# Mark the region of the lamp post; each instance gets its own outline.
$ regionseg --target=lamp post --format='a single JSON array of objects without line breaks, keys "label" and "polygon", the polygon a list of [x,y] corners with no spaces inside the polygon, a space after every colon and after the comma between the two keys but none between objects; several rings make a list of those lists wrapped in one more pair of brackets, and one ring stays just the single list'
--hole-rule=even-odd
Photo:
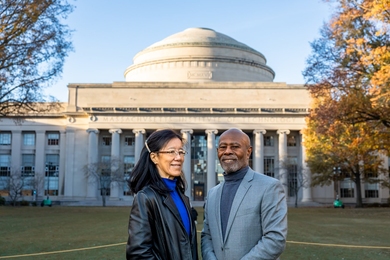
[{"label": "lamp post", "polygon": [[47,194],[46,192],[47,198],[45,199],[49,200],[49,196],[50,184],[50,173],[52,168],[52,164],[54,163],[49,162],[48,165],[46,173],[47,175],[47,192],[46,190]]},{"label": "lamp post", "polygon": [[49,165],[47,171],[47,200],[49,200],[49,191],[50,185],[49,187],[50,183],[50,176],[51,164],[53,163],[49,162]]},{"label": "lamp post", "polygon": [[47,195],[46,193],[47,197],[47,198],[42,201],[41,204],[42,208],[43,206],[47,206],[51,207],[52,205],[51,200],[49,198],[50,181],[50,174],[51,164],[53,163],[48,163],[46,167],[45,174],[46,177],[47,175],[47,191],[46,189]]},{"label": "lamp post", "polygon": [[333,176],[335,188],[336,198],[337,201],[339,199],[338,188],[338,177],[341,173],[341,167],[333,167]]}]

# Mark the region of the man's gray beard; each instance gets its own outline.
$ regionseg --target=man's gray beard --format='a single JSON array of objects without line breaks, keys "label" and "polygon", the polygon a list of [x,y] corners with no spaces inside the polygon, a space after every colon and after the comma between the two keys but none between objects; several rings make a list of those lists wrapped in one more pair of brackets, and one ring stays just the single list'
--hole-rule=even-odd
[{"label": "man's gray beard", "polygon": [[239,170],[239,165],[237,161],[234,164],[230,165],[229,166],[223,163],[221,163],[221,166],[222,168],[225,172],[227,174],[235,172]]}]

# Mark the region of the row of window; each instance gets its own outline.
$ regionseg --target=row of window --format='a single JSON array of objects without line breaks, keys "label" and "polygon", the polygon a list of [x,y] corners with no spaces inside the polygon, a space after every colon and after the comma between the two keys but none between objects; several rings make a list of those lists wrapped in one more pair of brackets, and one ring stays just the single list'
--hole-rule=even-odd
[{"label": "row of window", "polygon": [[[27,176],[29,177],[24,177],[22,181],[17,183],[19,184],[17,185],[23,185],[17,187],[18,191],[20,187],[21,191],[20,191],[23,196],[30,196],[37,195],[37,190],[41,189],[41,184],[43,184],[43,187],[44,195],[51,195],[56,196],[58,195],[58,191],[59,183],[58,177],[55,178],[51,177],[46,177],[40,181],[39,181],[32,176]],[[0,183],[0,192],[3,196],[7,196],[9,194],[9,190],[10,188],[9,183],[6,178],[3,177],[1,182]]]},{"label": "row of window", "polygon": [[[35,154],[22,154],[21,160],[21,164],[20,173],[24,176],[35,176]],[[45,176],[58,176],[59,168],[59,154],[46,154]],[[9,176],[11,172],[11,155],[5,154],[0,154],[0,176]]]},{"label": "row of window", "polygon": [[[126,175],[130,174],[130,173],[134,167],[135,163],[135,159],[134,156],[129,156],[125,155],[123,161],[123,166],[124,174]],[[105,155],[101,157],[101,163],[105,164],[108,170],[111,169],[111,156],[109,155]],[[104,168],[104,165],[103,166]]]},{"label": "row of window", "polygon": [[[275,140],[274,136],[271,136],[265,135],[263,144],[264,146],[268,146],[273,147],[275,142],[274,140]],[[293,135],[287,135],[287,146],[292,147],[296,147],[297,145],[297,138]]]},{"label": "row of window", "polygon": [[[298,169],[296,164],[291,164],[288,168],[288,178],[289,196],[293,198],[298,190]],[[58,177],[59,169],[58,160],[54,159],[57,155],[46,155],[52,158],[52,162],[46,163],[45,172],[45,177]],[[341,182],[340,195],[341,198],[352,198],[355,196],[354,191],[354,184],[349,180]],[[130,173],[134,166],[134,156],[125,156],[123,161],[124,179],[127,180]],[[366,184],[365,191],[365,198],[379,198],[378,184]],[[47,183],[47,191],[45,188],[45,192],[49,191],[49,195],[56,195],[58,192],[58,178],[53,180],[46,179],[44,183]],[[264,159],[265,174],[274,178],[274,158],[269,157]],[[23,177],[33,177],[35,174],[34,166],[21,166],[21,172]],[[111,156],[102,156],[101,161],[103,163],[107,163],[107,168],[102,170],[108,173],[111,171],[110,164]],[[10,167],[4,166],[0,166],[0,176],[10,176]],[[126,182],[124,184],[124,195],[131,195]],[[109,187],[106,191],[106,195],[110,195]],[[106,174],[109,179],[111,174]],[[57,184],[49,184],[54,181]],[[0,156],[1,159],[4,156]]]},{"label": "row of window", "polygon": [[[288,192],[290,197],[294,197],[299,189],[299,185],[303,184],[298,182],[301,180],[298,177],[298,166],[296,157],[289,157],[289,164],[287,165],[288,179]],[[354,183],[350,180],[347,179],[341,182],[340,195],[341,198],[355,198],[354,187]],[[264,174],[271,177],[275,177],[275,167],[274,158],[270,156],[264,156]],[[379,187],[378,183],[365,183],[365,198],[379,198]]]},{"label": "row of window", "polygon": [[[23,132],[23,146],[34,146],[36,142],[36,136],[35,132]],[[59,133],[52,133],[48,132],[46,136],[47,141],[47,145],[59,145]],[[0,145],[11,145],[11,132],[2,132],[0,135]],[[268,136],[264,136],[264,141],[263,145],[266,146],[273,147],[275,144],[275,140],[274,136]],[[133,146],[135,143],[135,136],[125,136],[124,141],[124,146]],[[288,135],[287,140],[287,145],[292,147],[297,146],[297,142],[294,135]],[[112,143],[112,137],[107,135],[108,136],[102,136],[102,146],[110,146]]]},{"label": "row of window", "polygon": [[[343,198],[354,198],[355,194],[354,195],[354,190],[353,188],[347,189],[342,189],[344,188],[340,189],[340,197]],[[365,190],[365,198],[378,198],[379,196],[379,191],[377,190]]]},{"label": "row of window", "polygon": [[[24,132],[22,133],[23,145],[26,146],[35,146],[36,142],[36,136],[35,132]],[[46,135],[46,144],[50,146],[59,145],[59,140],[60,136],[59,133],[53,132],[48,132]],[[0,132],[0,145],[11,145],[11,133],[9,132]]]},{"label": "row of window", "polygon": [[[349,179],[346,179],[340,182],[340,197],[343,198],[354,198],[355,196],[355,186],[353,182]],[[378,198],[379,196],[379,184],[377,183],[366,183],[364,184],[365,198]]]},{"label": "row of window", "polygon": [[[124,141],[124,145],[127,146],[134,146],[135,144],[135,137],[131,136],[125,136]],[[112,137],[110,136],[102,136],[102,145],[105,146],[110,146],[112,143]]]},{"label": "row of window", "polygon": [[[275,140],[274,136],[264,136],[264,140],[263,145],[269,147],[273,147],[275,144]],[[287,146],[293,147],[297,146],[297,142],[295,136],[291,135],[289,135],[287,139]],[[124,141],[124,145],[127,146],[133,146],[135,143],[135,138],[132,136],[125,136]],[[102,136],[102,145],[105,146],[110,146],[112,143],[112,137],[108,135],[106,136]]]}]

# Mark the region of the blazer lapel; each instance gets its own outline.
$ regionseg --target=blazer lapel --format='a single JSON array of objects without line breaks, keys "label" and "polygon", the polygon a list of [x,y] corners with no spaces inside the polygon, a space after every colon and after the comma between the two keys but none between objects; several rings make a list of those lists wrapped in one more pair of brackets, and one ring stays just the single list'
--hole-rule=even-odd
[{"label": "blazer lapel", "polygon": [[218,226],[219,237],[221,238],[221,244],[223,244],[223,240],[222,233],[221,224],[220,218],[221,220],[220,205],[222,193],[222,190],[224,186],[225,182],[222,182],[220,186],[217,191],[216,202],[216,206],[215,210],[216,214],[214,214],[215,218],[215,223],[220,223],[216,225]]},{"label": "blazer lapel", "polygon": [[[244,177],[238,189],[234,198],[229,216],[227,225],[226,230],[225,238],[227,238],[229,234],[234,219],[238,211],[239,206],[240,206],[243,201],[248,190],[251,186],[251,182],[250,182],[253,178],[254,173],[250,168]],[[225,244],[226,240],[227,239],[223,239]]]}]

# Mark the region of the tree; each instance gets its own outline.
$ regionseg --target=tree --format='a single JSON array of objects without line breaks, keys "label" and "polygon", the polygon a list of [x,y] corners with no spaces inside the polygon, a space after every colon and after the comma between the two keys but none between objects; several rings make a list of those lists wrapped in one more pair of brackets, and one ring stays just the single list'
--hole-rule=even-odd
[{"label": "tree", "polygon": [[45,104],[36,104],[36,102],[54,101],[53,98],[46,98],[42,93],[42,89],[53,83],[62,72],[64,60],[68,52],[72,50],[72,45],[69,39],[71,32],[68,27],[61,22],[72,12],[73,6],[69,4],[67,0],[1,0],[0,17],[0,115],[19,114],[31,111],[40,112],[48,111],[59,105],[56,101]]},{"label": "tree", "polygon": [[22,197],[23,199],[23,194],[22,192],[24,188],[25,182],[24,184],[25,179],[20,172],[12,172],[8,178],[6,185],[6,187],[8,191],[8,195],[12,205],[15,206]]},{"label": "tree", "polygon": [[351,123],[368,122],[379,123],[371,125],[381,128],[380,124],[390,128],[390,8],[390,0],[329,0],[325,2],[335,3],[335,11],[331,20],[322,27],[320,38],[311,43],[312,52],[307,61],[307,66],[303,73],[308,88],[315,97],[327,97],[328,93],[332,93],[330,98],[335,101],[329,104],[335,106],[332,110],[337,110],[338,119]]},{"label": "tree", "polygon": [[[36,172],[35,172],[34,176],[26,178],[25,183],[26,185],[24,186],[29,187],[27,188],[33,191],[32,197],[33,195],[33,199],[35,202],[38,198],[39,194],[41,194],[41,190],[45,190],[44,189],[45,176]],[[35,190],[35,195],[34,193]]]},{"label": "tree", "polygon": [[[388,174],[388,170],[383,167],[383,155],[389,153],[388,146],[390,139],[390,134],[387,128],[383,125],[373,125],[373,122],[364,122],[350,123],[340,120],[335,105],[330,103],[338,103],[331,98],[331,92],[327,98],[315,99],[315,104],[307,120],[307,127],[304,131],[307,156],[307,163],[313,175],[312,180],[312,185],[330,185],[332,181],[338,181],[348,178],[355,183],[356,191],[356,207],[362,207],[361,183],[380,183],[383,185],[389,185]],[[341,175],[334,176],[333,167],[341,168]]]},{"label": "tree", "polygon": [[[307,174],[309,174],[303,167],[299,166],[295,160],[290,158],[285,161],[280,162],[280,166],[279,171],[283,174],[287,174],[287,178],[281,178],[287,180],[287,183],[283,183],[287,188],[289,194],[287,195],[294,195],[295,201],[294,205],[297,209],[298,205],[298,197],[299,191],[303,188],[309,187],[309,183],[308,179]],[[281,171],[280,170],[281,168],[283,170]]]},{"label": "tree", "polygon": [[85,175],[87,179],[89,184],[97,184],[97,188],[100,193],[102,200],[102,206],[105,207],[106,205],[107,196],[111,193],[113,189],[122,187],[124,185],[125,179],[124,171],[122,166],[123,164],[121,160],[113,158],[109,160],[95,163],[92,163],[85,166]]}]

